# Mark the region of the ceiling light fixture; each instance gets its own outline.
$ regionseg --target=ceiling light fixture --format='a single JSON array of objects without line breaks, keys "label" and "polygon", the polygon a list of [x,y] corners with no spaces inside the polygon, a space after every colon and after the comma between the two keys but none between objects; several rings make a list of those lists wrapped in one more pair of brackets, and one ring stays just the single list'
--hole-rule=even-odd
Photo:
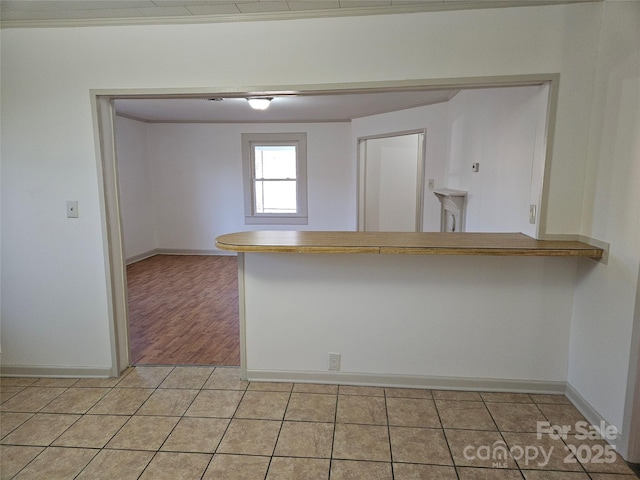
[{"label": "ceiling light fixture", "polygon": [[270,103],[273,99],[273,97],[264,97],[260,98],[247,98],[247,100],[249,104],[253,109],[260,110],[264,110],[268,108],[270,104]]}]

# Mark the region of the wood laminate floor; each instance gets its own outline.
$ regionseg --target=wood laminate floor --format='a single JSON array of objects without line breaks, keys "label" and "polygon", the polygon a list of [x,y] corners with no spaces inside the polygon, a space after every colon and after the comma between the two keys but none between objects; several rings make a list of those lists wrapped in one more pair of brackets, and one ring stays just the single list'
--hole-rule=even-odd
[{"label": "wood laminate floor", "polygon": [[240,361],[237,268],[237,258],[233,256],[203,256],[158,255],[127,266],[130,342],[133,364],[205,365],[238,366]]}]

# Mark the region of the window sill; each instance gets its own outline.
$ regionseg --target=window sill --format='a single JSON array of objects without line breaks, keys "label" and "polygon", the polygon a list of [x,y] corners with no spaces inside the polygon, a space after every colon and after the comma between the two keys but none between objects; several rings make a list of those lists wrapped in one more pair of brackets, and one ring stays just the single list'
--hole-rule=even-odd
[{"label": "window sill", "polygon": [[245,217],[245,225],[308,225],[308,217],[280,216],[255,216],[251,217]]}]

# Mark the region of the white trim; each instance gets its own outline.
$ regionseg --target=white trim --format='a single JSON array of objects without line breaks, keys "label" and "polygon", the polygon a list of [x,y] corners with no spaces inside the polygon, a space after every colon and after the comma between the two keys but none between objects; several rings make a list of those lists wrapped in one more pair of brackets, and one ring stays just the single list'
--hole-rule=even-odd
[{"label": "white trim", "polygon": [[246,341],[246,325],[245,302],[245,290],[244,253],[238,252],[237,256],[238,274],[238,296],[239,318],[240,346],[240,378],[247,381]]},{"label": "white trim", "polygon": [[99,186],[102,229],[108,303],[109,329],[111,344],[111,352],[112,362],[111,375],[117,376],[130,365],[130,356],[128,327],[128,309],[126,279],[126,267],[124,259],[124,242],[120,209],[118,166],[115,141],[114,111],[112,98],[92,94],[91,99]]},{"label": "white trim", "polygon": [[3,365],[0,368],[0,376],[5,377],[38,377],[77,378],[108,378],[113,376],[111,366],[106,366],[101,367],[95,366],[85,366],[79,367],[57,366],[31,365]]},{"label": "white trim", "polygon": [[521,7],[532,6],[552,6],[563,4],[598,2],[603,0],[485,0],[481,1],[473,0],[465,0],[457,2],[434,2],[415,4],[336,8],[311,10],[208,15],[148,17],[106,18],[29,20],[5,20],[0,22],[0,28],[52,28],[110,26],[196,24],[287,20],[357,16],[403,14],[493,8]]},{"label": "white trim", "polygon": [[[609,422],[586,400],[579,393],[571,384],[567,382],[565,395],[591,425],[595,425],[598,426],[602,424],[608,429],[614,427],[620,434],[622,433],[618,427]],[[618,453],[624,457],[625,457],[627,452],[621,451],[620,447],[623,447],[622,442],[622,438],[618,436],[618,441],[615,443],[607,442],[615,448]]]},{"label": "white trim", "polygon": [[184,255],[207,256],[236,256],[236,252],[228,251],[217,249],[169,249],[157,248],[140,254],[129,257],[126,260],[126,266],[135,263],[157,255]]},{"label": "white trim", "polygon": [[[244,215],[245,225],[308,225],[307,165],[307,132],[276,132],[274,133],[241,133],[241,140],[243,176]],[[256,213],[255,186],[256,181],[254,169],[254,144],[267,145],[295,145],[296,149],[296,214],[272,214]]]},{"label": "white trim", "polygon": [[247,370],[246,379],[250,381],[261,381],[355,385],[387,387],[441,389],[443,390],[488,391],[534,393],[561,394],[565,392],[566,382],[559,382],[507,379],[425,376],[417,376],[393,374],[379,374],[336,372],[278,371],[256,370]]}]

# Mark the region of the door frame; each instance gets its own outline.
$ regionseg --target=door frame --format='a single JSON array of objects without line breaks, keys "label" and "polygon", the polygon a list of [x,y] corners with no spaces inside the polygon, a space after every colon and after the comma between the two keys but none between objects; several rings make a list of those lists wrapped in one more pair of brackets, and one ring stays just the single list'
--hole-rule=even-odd
[{"label": "door frame", "polygon": [[365,219],[366,171],[365,164],[367,151],[366,142],[369,140],[391,138],[403,136],[423,134],[422,140],[418,145],[418,157],[416,191],[416,207],[415,232],[421,232],[423,228],[424,202],[425,171],[426,157],[426,142],[427,134],[426,129],[409,130],[357,137],[357,190],[356,194],[358,231],[364,231],[366,226]]},{"label": "door frame", "polygon": [[[274,95],[316,95],[342,93],[365,93],[403,91],[429,89],[444,89],[493,88],[550,84],[547,123],[547,138],[541,202],[538,214],[539,224],[538,238],[546,237],[546,226],[549,180],[552,158],[552,150],[560,74],[556,73],[422,79],[364,82],[242,87],[172,88],[100,89],[89,91],[92,112],[101,216],[106,289],[112,360],[111,375],[117,376],[132,364],[129,349],[126,275],[118,183],[118,174],[115,147],[113,100],[122,99],[167,98],[238,97]],[[246,380],[246,361],[241,353],[241,373]],[[240,344],[243,352],[245,339],[241,333]]]}]

